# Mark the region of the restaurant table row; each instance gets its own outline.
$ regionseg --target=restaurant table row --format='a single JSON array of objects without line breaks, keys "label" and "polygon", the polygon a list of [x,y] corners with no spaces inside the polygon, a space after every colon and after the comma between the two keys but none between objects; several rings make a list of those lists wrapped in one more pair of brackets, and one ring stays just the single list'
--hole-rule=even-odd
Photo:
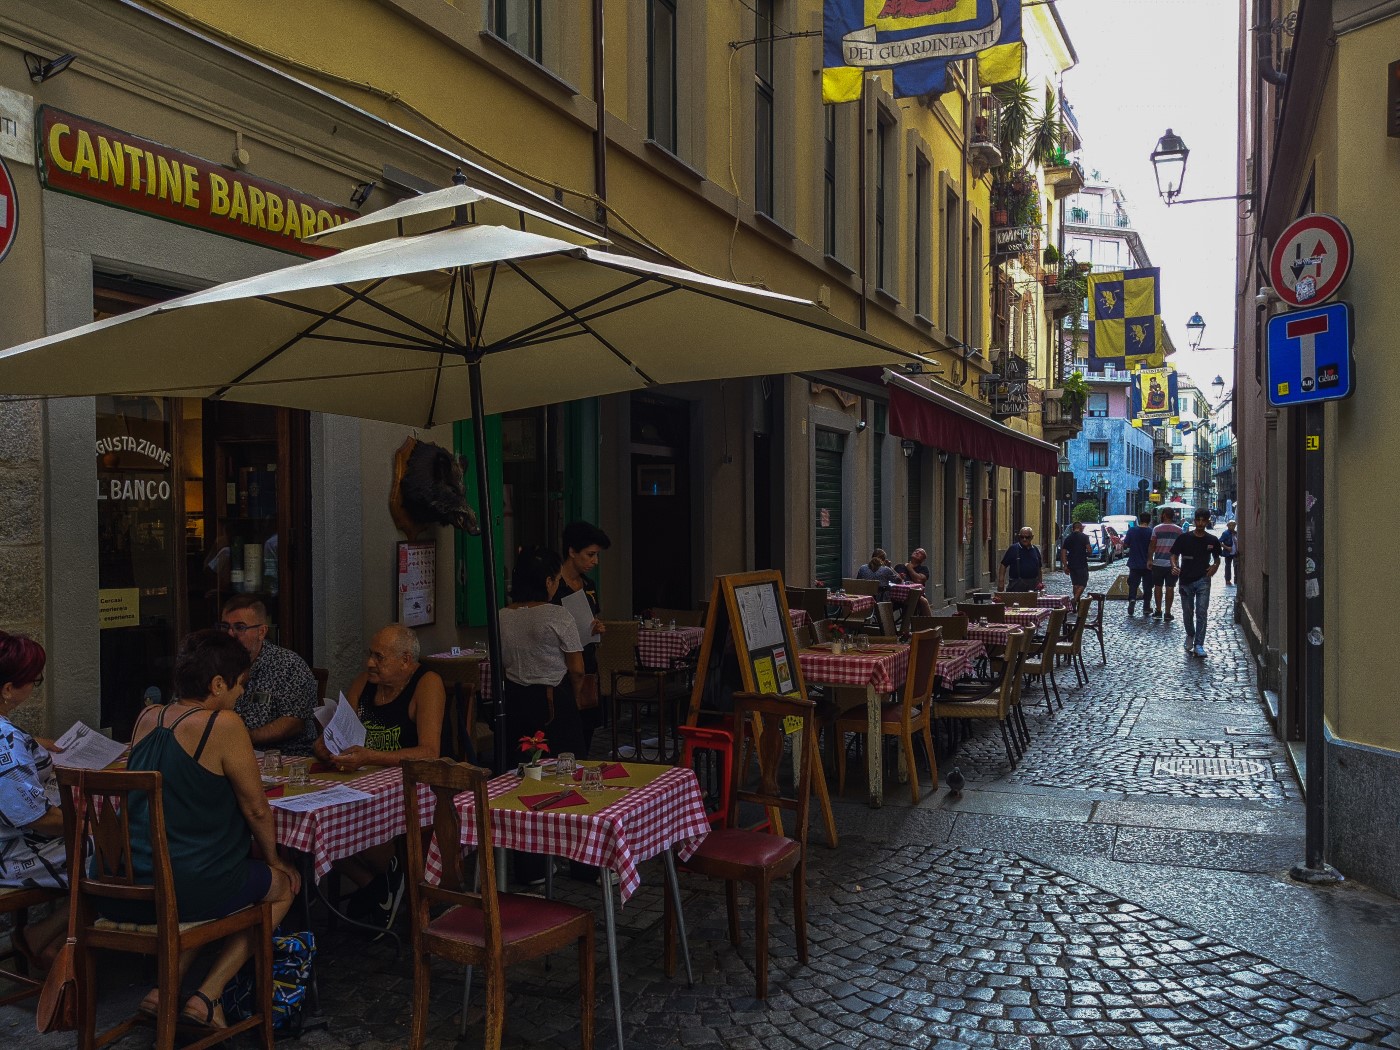
[{"label": "restaurant table row", "polygon": [[912,597],[919,596],[924,593],[922,584],[914,583],[897,583],[889,585],[888,591],[889,599],[895,607],[901,607]]}]

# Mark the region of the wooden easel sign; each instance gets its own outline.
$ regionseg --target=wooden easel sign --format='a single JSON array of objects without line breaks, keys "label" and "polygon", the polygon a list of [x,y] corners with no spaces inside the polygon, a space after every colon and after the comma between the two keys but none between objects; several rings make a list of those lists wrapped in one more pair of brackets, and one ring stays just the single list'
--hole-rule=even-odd
[{"label": "wooden easel sign", "polygon": [[[741,691],[808,697],[798,658],[799,648],[787,606],[786,589],[780,572],[774,569],[715,577],[688,715],[686,724],[695,725],[705,712],[726,713],[732,710],[731,693]],[[818,764],[813,779],[830,845],[836,847],[838,839],[823,769]],[[790,734],[804,729],[802,718],[789,718],[783,728]]]}]

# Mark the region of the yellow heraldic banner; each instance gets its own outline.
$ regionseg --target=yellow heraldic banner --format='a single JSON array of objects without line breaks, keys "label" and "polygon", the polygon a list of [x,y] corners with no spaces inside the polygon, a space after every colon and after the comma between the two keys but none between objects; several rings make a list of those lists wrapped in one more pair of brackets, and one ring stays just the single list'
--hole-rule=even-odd
[{"label": "yellow heraldic banner", "polygon": [[1161,366],[1165,361],[1160,312],[1160,270],[1154,267],[1088,275],[1088,310],[1089,351],[1090,359],[1131,369],[1138,365]]},{"label": "yellow heraldic banner", "polygon": [[1139,367],[1133,373],[1133,381],[1131,387],[1131,424],[1135,427],[1175,426],[1179,423],[1178,404],[1178,377],[1173,366]]},{"label": "yellow heraldic banner", "polygon": [[981,82],[987,84],[1013,79],[1021,74],[1024,55],[1021,21],[1021,0],[824,0],[823,102],[830,103],[858,101],[865,72],[890,69],[896,98],[942,93],[947,88],[946,73],[948,63],[977,56]]}]

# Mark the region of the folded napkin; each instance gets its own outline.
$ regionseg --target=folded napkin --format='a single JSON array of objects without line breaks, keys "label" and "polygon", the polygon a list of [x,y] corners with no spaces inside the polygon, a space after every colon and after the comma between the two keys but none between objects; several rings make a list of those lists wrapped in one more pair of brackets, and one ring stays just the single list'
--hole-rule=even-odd
[{"label": "folded napkin", "polygon": [[589,800],[576,790],[570,789],[566,791],[518,796],[520,800],[531,811],[544,811],[588,804]]},{"label": "folded napkin", "polygon": [[[602,778],[606,780],[626,778],[629,775],[624,765],[620,763],[604,764],[599,766],[602,772]],[[582,767],[574,772],[574,778],[577,782],[582,780]]]},{"label": "folded napkin", "polygon": [[309,770],[310,774],[332,773],[336,771],[335,767],[327,763],[318,760],[314,760],[310,763]]},{"label": "folded napkin", "polygon": [[286,789],[285,785],[280,784],[273,786],[265,786],[264,789],[265,796],[270,799],[284,797]]}]

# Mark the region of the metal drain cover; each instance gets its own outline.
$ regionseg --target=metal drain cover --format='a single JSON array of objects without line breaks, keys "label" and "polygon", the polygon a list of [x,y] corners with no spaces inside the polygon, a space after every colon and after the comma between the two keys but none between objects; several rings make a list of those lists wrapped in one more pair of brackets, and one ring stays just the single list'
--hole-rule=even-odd
[{"label": "metal drain cover", "polygon": [[1251,759],[1174,757],[1156,759],[1154,766],[1154,775],[1217,779],[1261,777],[1269,767],[1263,762]]}]

